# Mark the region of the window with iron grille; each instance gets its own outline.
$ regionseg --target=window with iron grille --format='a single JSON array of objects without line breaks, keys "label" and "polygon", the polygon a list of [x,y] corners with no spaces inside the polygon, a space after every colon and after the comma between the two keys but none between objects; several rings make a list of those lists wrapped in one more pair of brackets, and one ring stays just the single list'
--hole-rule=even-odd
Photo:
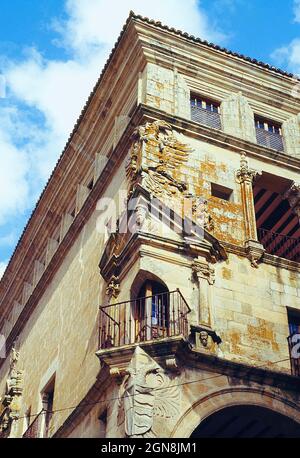
[{"label": "window with iron grille", "polygon": [[191,104],[191,119],[197,123],[212,127],[217,129],[221,129],[220,104],[217,102],[192,94],[190,102]]},{"label": "window with iron grille", "polygon": [[255,121],[256,135],[258,144],[279,151],[284,151],[284,146],[283,142],[281,124],[256,116]]}]

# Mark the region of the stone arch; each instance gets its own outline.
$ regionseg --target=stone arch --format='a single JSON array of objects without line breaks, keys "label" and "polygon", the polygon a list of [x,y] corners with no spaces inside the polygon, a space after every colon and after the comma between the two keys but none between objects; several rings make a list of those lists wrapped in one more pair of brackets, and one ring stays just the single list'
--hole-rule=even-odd
[{"label": "stone arch", "polygon": [[261,389],[250,389],[246,387],[238,387],[234,388],[219,390],[207,396],[203,397],[194,403],[183,415],[178,421],[173,430],[170,437],[177,438],[189,438],[198,425],[207,418],[223,409],[230,407],[244,405],[262,407],[280,414],[300,424],[300,407],[291,401],[289,401],[278,395]]},{"label": "stone arch", "polygon": [[150,281],[157,282],[161,284],[169,291],[168,285],[166,283],[163,279],[159,277],[154,273],[147,270],[141,269],[140,269],[136,276],[131,285],[130,291],[130,295],[131,299],[135,299],[137,296],[143,283],[148,280]]}]

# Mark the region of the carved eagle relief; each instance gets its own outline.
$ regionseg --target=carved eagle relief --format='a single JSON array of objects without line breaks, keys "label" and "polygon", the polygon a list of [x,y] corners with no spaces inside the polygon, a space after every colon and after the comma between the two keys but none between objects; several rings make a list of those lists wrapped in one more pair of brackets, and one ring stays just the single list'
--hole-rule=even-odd
[{"label": "carved eagle relief", "polygon": [[125,423],[125,434],[129,437],[155,437],[155,432],[153,431],[154,417],[167,418],[171,418],[175,416],[179,409],[179,402],[180,396],[178,386],[175,385],[164,372],[162,368],[146,353],[138,346],[135,351],[134,355],[127,371],[128,375],[125,378],[120,389],[119,398],[118,427]]},{"label": "carved eagle relief", "polygon": [[187,188],[185,183],[178,180],[178,176],[182,165],[186,163],[191,150],[189,146],[179,141],[175,135],[170,125],[164,121],[159,120],[152,123],[147,123],[143,126],[139,126],[135,131],[133,135],[133,143],[130,152],[129,162],[126,167],[126,173],[131,189],[137,180],[138,175],[143,175],[143,183],[148,191],[159,197],[164,194],[170,196],[178,192],[184,192]]}]

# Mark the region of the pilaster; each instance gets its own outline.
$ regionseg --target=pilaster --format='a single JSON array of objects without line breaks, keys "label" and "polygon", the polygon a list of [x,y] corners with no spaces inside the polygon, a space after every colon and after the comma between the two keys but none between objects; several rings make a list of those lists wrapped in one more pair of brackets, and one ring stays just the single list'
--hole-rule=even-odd
[{"label": "pilaster", "polygon": [[264,254],[264,248],[259,242],[257,236],[256,218],[255,213],[253,190],[253,183],[255,179],[261,172],[249,168],[249,163],[244,152],[241,157],[240,169],[237,170],[236,175],[237,181],[241,187],[241,196],[244,216],[245,238],[245,245],[249,259],[251,263],[252,267],[258,268],[258,262]]}]

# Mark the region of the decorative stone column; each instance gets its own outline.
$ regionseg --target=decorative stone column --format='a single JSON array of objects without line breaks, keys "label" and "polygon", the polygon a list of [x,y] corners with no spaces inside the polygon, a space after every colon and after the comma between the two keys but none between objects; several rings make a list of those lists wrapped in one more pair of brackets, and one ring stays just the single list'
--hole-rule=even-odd
[{"label": "decorative stone column", "polygon": [[293,183],[293,184],[289,190],[284,194],[283,198],[288,200],[292,210],[298,217],[300,221],[300,184],[296,183]]},{"label": "decorative stone column", "polygon": [[191,325],[191,335],[194,336],[194,343],[196,348],[206,349],[206,351],[215,352],[222,340],[212,328],[212,318],[213,296],[213,286],[215,282],[215,269],[204,259],[199,258],[194,260],[192,265],[192,269],[194,276],[197,280],[199,294],[198,305],[198,325]]},{"label": "decorative stone column", "polygon": [[250,168],[245,153],[243,153],[241,157],[240,169],[236,173],[237,180],[241,187],[241,195],[244,215],[245,237],[245,245],[249,259],[251,263],[252,267],[258,268],[258,262],[264,254],[264,249],[257,239],[257,233],[255,211],[252,185],[255,178],[261,173]]},{"label": "decorative stone column", "polygon": [[207,261],[201,260],[194,260],[194,262],[192,265],[192,269],[193,273],[197,280],[199,291],[198,316],[199,315],[198,321],[200,325],[211,329],[211,318],[212,296],[212,287],[215,282],[215,270],[209,265]]}]

